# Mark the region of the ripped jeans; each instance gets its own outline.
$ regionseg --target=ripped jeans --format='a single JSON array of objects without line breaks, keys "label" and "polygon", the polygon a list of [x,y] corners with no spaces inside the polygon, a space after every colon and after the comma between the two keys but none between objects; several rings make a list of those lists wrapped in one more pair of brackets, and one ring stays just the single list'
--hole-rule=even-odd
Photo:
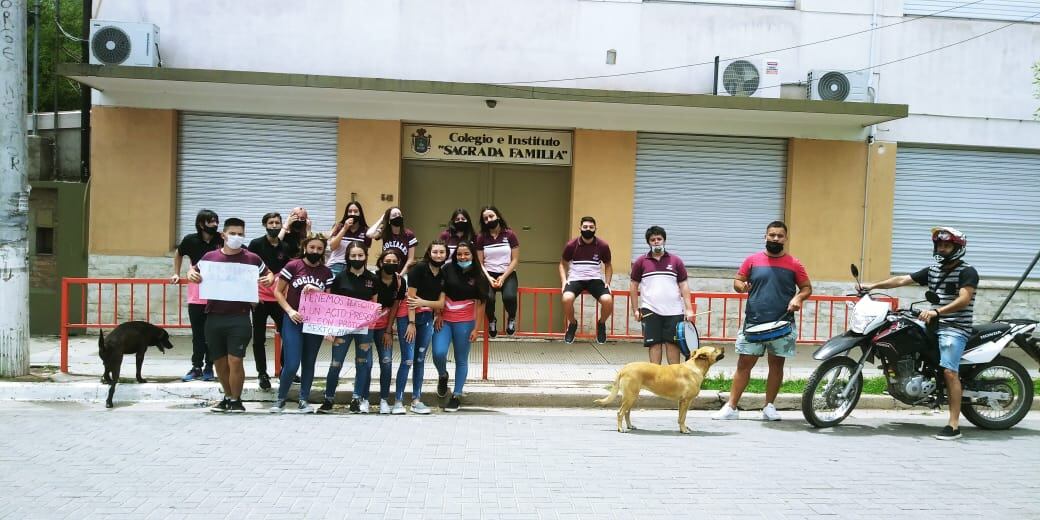
[{"label": "ripped jeans", "polygon": [[[335,399],[335,394],[343,364],[348,353],[351,342],[355,343],[359,353],[370,351],[372,340],[371,332],[349,334],[333,339],[332,360],[327,374],[326,383],[325,398],[331,401]],[[358,398],[355,384],[354,398]]]},{"label": "ripped jeans", "polygon": [[405,340],[408,323],[408,316],[397,318],[398,332],[401,355],[401,362],[397,373],[396,386],[396,402],[403,403],[405,387],[408,381],[409,369],[413,376],[412,392],[413,404],[421,398],[424,370],[424,365],[433,335],[433,315],[431,311],[416,313],[415,336],[413,343]]},{"label": "ripped jeans", "polygon": [[[380,374],[380,399],[385,400],[389,398],[390,387],[392,375],[392,362],[393,346],[392,342],[385,342],[386,327],[382,329],[375,329],[371,331],[376,352],[379,358]],[[372,348],[358,353],[356,365],[356,373],[354,394],[365,400],[369,399],[373,365],[372,360]]]}]

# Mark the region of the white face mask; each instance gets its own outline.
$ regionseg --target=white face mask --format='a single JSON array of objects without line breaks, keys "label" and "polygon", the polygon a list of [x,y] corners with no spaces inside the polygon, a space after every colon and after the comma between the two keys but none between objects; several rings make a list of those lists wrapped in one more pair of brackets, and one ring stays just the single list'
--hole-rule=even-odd
[{"label": "white face mask", "polygon": [[655,246],[651,246],[651,249],[652,253],[659,254],[663,254],[665,251],[665,246],[663,245],[657,245]]},{"label": "white face mask", "polygon": [[244,243],[245,237],[238,235],[227,235],[225,243],[228,248],[233,249],[240,249]]}]

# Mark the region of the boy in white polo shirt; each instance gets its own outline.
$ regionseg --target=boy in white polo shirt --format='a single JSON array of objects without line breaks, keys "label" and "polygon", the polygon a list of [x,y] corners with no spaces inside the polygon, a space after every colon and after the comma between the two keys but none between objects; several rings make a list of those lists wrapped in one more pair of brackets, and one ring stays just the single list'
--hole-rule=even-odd
[{"label": "boy in white polo shirt", "polygon": [[661,363],[663,351],[667,349],[668,364],[679,364],[680,352],[676,336],[678,324],[684,320],[692,321],[694,316],[688,283],[688,275],[682,259],[665,251],[666,233],[661,226],[651,226],[644,234],[651,251],[635,260],[631,272],[630,301],[639,301],[639,305],[633,309],[635,319],[642,322],[644,346],[649,348],[650,363]]}]

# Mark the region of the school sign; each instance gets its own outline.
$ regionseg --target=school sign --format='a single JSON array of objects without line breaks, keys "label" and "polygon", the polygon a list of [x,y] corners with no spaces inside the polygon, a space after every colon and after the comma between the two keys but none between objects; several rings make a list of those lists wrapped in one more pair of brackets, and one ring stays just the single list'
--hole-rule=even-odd
[{"label": "school sign", "polygon": [[402,154],[403,159],[438,160],[511,163],[568,166],[572,164],[572,136],[571,132],[522,129],[474,128],[422,125],[403,125]]}]

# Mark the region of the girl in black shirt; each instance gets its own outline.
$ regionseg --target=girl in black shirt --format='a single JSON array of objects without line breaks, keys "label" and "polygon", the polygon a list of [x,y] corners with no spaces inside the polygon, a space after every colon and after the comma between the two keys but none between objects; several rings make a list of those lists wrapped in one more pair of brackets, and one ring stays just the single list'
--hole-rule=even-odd
[{"label": "girl in black shirt", "polygon": [[446,412],[457,412],[461,404],[459,399],[468,375],[468,360],[471,344],[477,337],[477,317],[483,315],[485,301],[489,292],[489,283],[479,267],[474,263],[475,251],[473,244],[467,241],[461,241],[457,245],[451,261],[443,268],[445,304],[435,323],[435,331],[433,339],[433,359],[439,373],[437,392],[440,397],[446,397],[448,393],[447,357],[449,344],[454,346],[455,374],[455,384],[450,398],[444,408]]},{"label": "girl in black shirt", "polygon": [[[433,337],[433,312],[442,308],[444,300],[441,269],[447,258],[447,247],[445,241],[436,239],[428,246],[422,260],[418,262],[408,271],[407,326],[404,334],[400,335],[402,356],[402,362],[398,371],[396,389],[397,402],[403,402],[404,387],[408,379],[408,370],[414,366],[412,392],[412,413],[427,414],[431,411],[421,400],[424,366],[427,350]],[[398,325],[399,334],[402,329],[400,319]]]},{"label": "girl in black shirt", "polygon": [[[377,297],[376,286],[378,280],[377,276],[367,269],[367,250],[360,242],[351,242],[347,247],[347,268],[334,279],[331,289],[333,294],[375,302]],[[356,367],[359,372],[369,363],[368,353],[372,344],[372,334],[367,328],[364,332],[350,332],[333,341],[332,359],[326,379],[325,399],[318,413],[328,413],[332,411],[335,393],[343,363],[349,350],[350,342],[354,342],[357,348]],[[349,407],[351,413],[369,413],[368,401],[362,399],[359,391],[358,378],[355,378],[354,392]]]},{"label": "girl in black shirt", "polygon": [[[380,372],[380,395],[379,414],[393,413],[400,414],[406,413],[403,404],[399,400],[391,411],[388,401],[392,375],[393,323],[400,307],[406,307],[407,288],[403,278],[398,274],[402,260],[401,253],[395,249],[386,249],[379,257],[376,263],[378,281],[376,285],[377,301],[381,306],[380,318],[370,327],[379,358]],[[371,382],[371,350],[360,353],[366,357],[364,368],[359,363],[356,379],[360,388],[356,390],[364,401],[368,401]]]}]

